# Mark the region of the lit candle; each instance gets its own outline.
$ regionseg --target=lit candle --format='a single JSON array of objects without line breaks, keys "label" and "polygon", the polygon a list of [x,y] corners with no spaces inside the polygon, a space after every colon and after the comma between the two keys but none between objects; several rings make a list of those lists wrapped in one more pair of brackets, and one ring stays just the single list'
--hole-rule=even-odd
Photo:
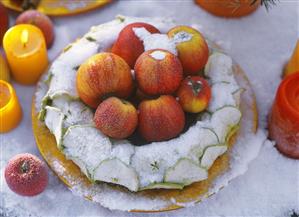
[{"label": "lit candle", "polygon": [[40,29],[32,25],[26,24],[21,24],[13,27],[8,30],[5,35],[3,39],[3,45],[10,68],[13,76],[16,81],[22,84],[32,84],[36,83],[40,76],[46,69],[48,65],[48,59],[46,45],[44,37]]},{"label": "lit candle", "polygon": [[4,80],[0,80],[0,133],[8,132],[14,128],[18,125],[22,118],[22,110],[15,91],[11,85],[5,81]]},{"label": "lit candle", "polygon": [[299,159],[299,72],[293,73],[295,74],[290,75],[283,80],[278,89],[276,96],[269,119],[269,131],[270,137],[276,141],[276,146],[278,150],[287,156],[297,159]]}]

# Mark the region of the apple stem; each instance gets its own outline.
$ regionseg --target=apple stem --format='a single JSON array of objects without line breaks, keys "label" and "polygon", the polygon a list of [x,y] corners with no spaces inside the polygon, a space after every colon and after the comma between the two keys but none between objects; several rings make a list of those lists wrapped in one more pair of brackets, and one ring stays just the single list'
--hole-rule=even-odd
[{"label": "apple stem", "polygon": [[128,101],[121,99],[121,102],[126,105],[129,105],[130,103]]},{"label": "apple stem", "polygon": [[30,168],[29,162],[28,161],[24,161],[21,166],[21,172],[24,173],[28,172]]},{"label": "apple stem", "polygon": [[191,77],[188,78],[189,82],[188,83],[192,88],[194,95],[195,95],[197,96],[200,92],[202,89],[202,82],[200,81],[193,81]]}]

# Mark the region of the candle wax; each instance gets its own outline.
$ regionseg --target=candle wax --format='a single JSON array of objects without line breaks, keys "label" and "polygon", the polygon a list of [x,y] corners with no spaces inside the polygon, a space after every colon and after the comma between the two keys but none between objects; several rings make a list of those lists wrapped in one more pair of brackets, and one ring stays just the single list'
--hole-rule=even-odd
[{"label": "candle wax", "polygon": [[36,83],[42,73],[47,69],[48,63],[47,51],[44,37],[40,29],[32,25],[26,24],[21,24],[13,27],[8,30],[5,35],[3,41],[3,45],[7,58],[12,74],[16,81],[22,84],[32,84]]},{"label": "candle wax", "polygon": [[4,84],[0,83],[0,108],[4,107],[9,101],[11,96],[8,89],[7,88]]},{"label": "candle wax", "polygon": [[8,83],[3,80],[0,80],[0,133],[4,133],[9,131],[17,127],[20,122],[22,118],[22,110],[15,91],[13,87]]}]

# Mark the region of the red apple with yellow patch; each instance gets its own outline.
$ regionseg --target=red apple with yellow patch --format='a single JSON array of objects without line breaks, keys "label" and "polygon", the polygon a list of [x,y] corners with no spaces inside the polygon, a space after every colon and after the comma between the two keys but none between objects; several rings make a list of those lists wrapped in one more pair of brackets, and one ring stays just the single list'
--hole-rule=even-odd
[{"label": "red apple with yellow patch", "polygon": [[102,102],[98,107],[95,113],[94,117],[94,121],[97,128],[104,134],[112,138],[117,139],[123,139],[129,137],[135,130],[137,126],[138,122],[138,115],[136,110],[134,106],[130,102],[114,97],[110,97]]},{"label": "red apple with yellow patch", "polygon": [[114,54],[110,53],[100,53],[91,57],[87,60],[80,66],[78,70],[77,75],[76,85],[78,93],[82,101],[91,107],[96,109],[101,102],[105,99],[110,96],[116,96],[122,98],[128,98],[131,94],[133,90],[133,80],[130,67],[128,65],[122,58]]},{"label": "red apple with yellow patch", "polygon": [[206,109],[210,101],[211,97],[211,89],[207,81],[203,78],[199,76],[187,76],[182,82],[177,92],[177,96],[179,100],[180,105],[183,107],[184,111],[192,113],[197,113],[202,111]]},{"label": "red apple with yellow patch", "polygon": [[137,60],[134,68],[135,72],[135,76],[137,83],[138,88],[144,93],[148,95],[162,95],[171,94],[175,92],[179,86],[181,81],[183,78],[183,71],[182,66],[178,58],[173,54],[165,50],[155,49],[144,52]]},{"label": "red apple with yellow patch", "polygon": [[148,32],[153,33],[160,33],[158,29],[151,25],[150,24],[138,22],[139,23],[134,23],[130,24],[123,28],[121,32],[120,32],[117,40],[111,49],[112,53],[114,53],[118,55],[124,59],[129,65],[132,68],[134,68],[135,63],[137,59],[144,51],[144,47],[143,43],[136,35],[134,31],[134,28],[145,28]]},{"label": "red apple with yellow patch", "polygon": [[37,26],[43,33],[46,42],[47,48],[50,48],[52,46],[54,39],[55,35],[54,34],[54,26],[52,22],[48,16],[36,10],[27,10],[19,15],[16,20],[16,24],[31,24]]},{"label": "red apple with yellow patch", "polygon": [[173,28],[167,33],[168,37],[172,39],[176,43],[176,47],[178,52],[178,56],[182,64],[184,71],[185,75],[195,75],[204,67],[208,60],[209,54],[209,49],[207,44],[203,36],[198,31],[193,28],[186,26],[178,26]]},{"label": "red apple with yellow patch", "polygon": [[151,100],[146,100],[140,103],[139,108],[139,122],[138,129],[141,136],[149,142],[167,140],[175,137],[179,135],[182,131],[184,127],[185,123],[185,115],[180,105],[173,96],[167,95],[163,95],[158,98]]}]

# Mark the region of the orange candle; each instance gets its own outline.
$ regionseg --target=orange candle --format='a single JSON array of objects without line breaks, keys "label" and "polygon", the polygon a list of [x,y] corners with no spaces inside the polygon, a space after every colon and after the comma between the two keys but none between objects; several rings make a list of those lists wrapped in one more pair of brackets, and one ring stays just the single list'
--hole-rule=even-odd
[{"label": "orange candle", "polygon": [[269,130],[270,138],[275,140],[277,144],[276,146],[279,151],[287,156],[292,158],[299,159],[299,72],[293,73],[295,74],[290,75],[283,80],[278,89],[276,96],[269,119]]},{"label": "orange candle", "polygon": [[22,110],[16,94],[14,89],[13,88],[10,84],[3,80],[0,80],[0,133],[8,132],[9,131],[16,127],[20,122],[22,118]]},{"label": "orange candle", "polygon": [[297,40],[297,43],[292,55],[286,66],[284,70],[284,76],[287,76],[291,74],[297,72],[295,71],[299,71],[299,40]]},{"label": "orange candle", "polygon": [[48,65],[48,59],[46,45],[44,37],[40,29],[32,25],[26,24],[21,24],[13,27],[8,30],[5,35],[3,39],[3,45],[10,68],[13,76],[17,82],[28,85],[36,83],[40,76],[46,69]]}]

